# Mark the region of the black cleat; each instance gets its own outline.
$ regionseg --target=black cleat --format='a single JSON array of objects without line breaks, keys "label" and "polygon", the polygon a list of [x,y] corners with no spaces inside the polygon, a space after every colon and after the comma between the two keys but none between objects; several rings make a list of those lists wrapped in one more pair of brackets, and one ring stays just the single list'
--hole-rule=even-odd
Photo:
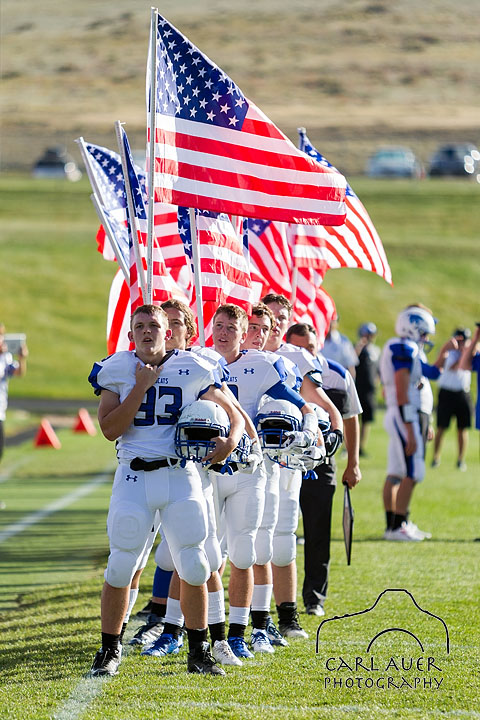
[{"label": "black cleat", "polygon": [[122,655],[122,647],[120,644],[117,648],[108,648],[105,650],[102,648],[97,652],[89,674],[90,677],[113,676],[118,673],[118,668],[120,664]]},{"label": "black cleat", "polygon": [[188,653],[187,660],[187,668],[189,673],[203,674],[222,675],[226,674],[224,670],[218,666],[214,658],[210,652],[210,647],[208,642],[202,642],[201,644],[196,646]]},{"label": "black cleat", "polygon": [[150,615],[151,611],[152,602],[151,598],[146,605],[140,610],[136,613],[136,617],[141,619],[146,618]]},{"label": "black cleat", "polygon": [[163,631],[164,625],[164,618],[160,617],[155,614],[150,614],[147,618],[147,622],[139,628],[130,641],[130,645],[140,645],[142,646],[152,644],[159,638]]}]

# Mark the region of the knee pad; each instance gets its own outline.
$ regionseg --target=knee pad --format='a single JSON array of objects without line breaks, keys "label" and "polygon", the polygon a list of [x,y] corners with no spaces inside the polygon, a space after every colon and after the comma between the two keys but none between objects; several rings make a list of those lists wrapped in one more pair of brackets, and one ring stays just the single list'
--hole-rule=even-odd
[{"label": "knee pad", "polygon": [[205,583],[210,575],[210,567],[205,550],[201,547],[185,547],[180,550],[177,560],[177,570],[180,578],[192,586],[199,586]]},{"label": "knee pad", "polygon": [[152,525],[151,516],[139,506],[133,503],[127,502],[123,502],[116,505],[111,511],[108,516],[107,523],[107,527],[111,548],[126,551],[132,551],[138,548],[144,549]]},{"label": "knee pad", "polygon": [[107,567],[104,574],[105,581],[113,587],[120,588],[130,585],[132,579],[138,567],[139,555],[134,552],[116,549],[112,549],[108,559]]},{"label": "knee pad", "polygon": [[290,564],[296,557],[296,539],[294,535],[288,534],[290,535],[282,535],[274,536],[273,543],[272,563],[279,567],[284,567]]},{"label": "knee pad", "polygon": [[228,539],[228,555],[233,564],[239,569],[247,569],[256,563],[255,544],[253,535],[237,535],[236,537]]},{"label": "knee pad", "polygon": [[205,550],[209,564],[211,572],[215,572],[221,567],[222,561],[222,553],[219,541],[215,536],[208,536],[205,542]]},{"label": "knee pad", "polygon": [[261,565],[265,565],[272,559],[273,545],[273,531],[263,529],[262,527],[258,529],[255,541],[255,546],[256,564]]},{"label": "knee pad", "polygon": [[170,549],[167,542],[164,536],[156,549],[155,556],[155,561],[158,567],[166,571],[172,571],[175,569]]},{"label": "knee pad", "polygon": [[167,515],[164,522],[162,517],[162,521],[166,535],[170,537],[169,533],[173,530],[176,537],[181,536],[180,546],[193,546],[201,543],[206,539],[207,533],[206,508],[205,504],[199,500],[192,498],[174,503],[168,508]]}]

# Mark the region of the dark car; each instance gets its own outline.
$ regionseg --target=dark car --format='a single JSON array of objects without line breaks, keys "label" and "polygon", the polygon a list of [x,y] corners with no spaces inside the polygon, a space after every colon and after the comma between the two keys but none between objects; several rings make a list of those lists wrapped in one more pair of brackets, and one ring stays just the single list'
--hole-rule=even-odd
[{"label": "dark car", "polygon": [[429,175],[433,177],[436,176],[458,176],[477,177],[480,172],[480,153],[478,149],[475,145],[468,143],[454,143],[441,145],[430,159]]},{"label": "dark car", "polygon": [[69,179],[67,180],[76,181],[80,179],[82,175],[75,162],[63,146],[54,146],[46,149],[44,153],[35,164],[32,171],[33,177],[38,178]]},{"label": "dark car", "polygon": [[379,148],[374,154],[369,157],[366,167],[366,174],[370,177],[375,177],[382,178],[386,177],[397,178],[418,178],[423,177],[424,171],[422,166],[411,149],[407,147],[402,147],[389,147]]}]

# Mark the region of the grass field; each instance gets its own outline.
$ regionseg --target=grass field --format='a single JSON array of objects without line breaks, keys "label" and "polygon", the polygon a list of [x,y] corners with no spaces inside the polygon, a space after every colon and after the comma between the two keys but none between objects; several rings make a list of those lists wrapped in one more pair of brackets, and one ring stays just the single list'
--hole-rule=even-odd
[{"label": "grass field", "polygon": [[[62,450],[32,448],[31,442],[7,450],[0,474],[0,497],[7,505],[0,513],[0,663],[1,669],[0,716],[14,720],[151,720],[155,718],[252,720],[264,715],[280,720],[340,719],[357,717],[361,720],[453,718],[478,718],[479,645],[478,610],[480,543],[474,542],[479,536],[478,434],[472,435],[466,474],[454,470],[453,432],[448,433],[441,464],[416,491],[412,507],[414,519],[421,528],[432,530],[433,539],[419,544],[394,544],[381,541],[383,526],[380,495],[383,482],[386,444],[380,414],[372,432],[368,457],[362,463],[363,480],[352,496],[356,515],[352,566],[346,565],[341,526],[341,491],[337,491],[334,506],[331,575],[326,619],[356,613],[371,607],[379,594],[388,589],[408,590],[421,608],[443,619],[449,632],[450,650],[447,654],[444,627],[416,609],[407,593],[387,593],[372,613],[356,619],[324,623],[320,632],[319,653],[314,652],[319,619],[301,614],[301,621],[311,637],[235,669],[229,669],[224,680],[187,675],[184,652],[161,663],[132,651],[123,660],[119,676],[105,681],[84,679],[99,642],[99,597],[107,551],[105,524],[114,458],[113,446],[102,438],[73,433],[67,428],[58,430]],[[384,628],[406,628],[423,641],[423,653],[410,635],[384,634],[367,653],[368,642]],[[149,595],[154,564],[150,560],[144,575],[137,607],[142,607]],[[298,545],[299,581],[302,577],[302,545]],[[130,638],[139,622],[133,618],[126,634]],[[363,660],[356,672],[348,670],[358,656]],[[435,658],[429,672],[419,659]],[[420,666],[408,667],[412,658]]]},{"label": "grass field", "polygon": [[[95,234],[99,225],[91,202],[88,182],[35,181],[23,176],[1,175],[0,180],[0,216],[2,220],[0,255],[3,269],[0,296],[0,316],[10,332],[26,332],[30,351],[29,368],[25,378],[11,380],[11,396],[93,398],[86,380],[93,361],[105,356],[105,335],[108,293],[115,269],[113,263],[105,262],[96,250]],[[397,312],[409,302],[420,301],[430,306],[439,320],[437,345],[444,341],[458,324],[471,325],[479,319],[478,278],[480,259],[478,232],[480,221],[480,185],[463,181],[384,182],[352,178],[352,185],[367,208],[382,239],[393,274],[393,289],[375,274],[357,270],[334,270],[327,273],[324,286],[334,299],[341,317],[341,329],[354,340],[359,324],[373,320],[379,328],[378,342],[383,344],[390,337]]]}]

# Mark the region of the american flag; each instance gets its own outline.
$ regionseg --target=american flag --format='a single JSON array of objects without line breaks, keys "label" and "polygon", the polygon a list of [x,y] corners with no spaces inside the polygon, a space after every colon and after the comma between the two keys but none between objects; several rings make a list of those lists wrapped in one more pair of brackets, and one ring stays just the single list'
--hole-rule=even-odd
[{"label": "american flag", "polygon": [[[130,194],[133,218],[131,214],[128,201],[126,206],[130,243],[130,295],[132,311],[145,301],[141,290],[142,282],[139,272],[145,273],[147,269],[147,217],[144,199],[144,193],[135,169],[127,136],[124,128],[120,127],[121,136],[125,153],[128,180],[126,184],[126,192]],[[179,289],[167,270],[160,246],[154,237],[153,240],[152,273],[153,278],[152,297],[152,303],[163,302],[173,296],[186,300],[185,294]],[[141,264],[140,268],[135,260],[134,246],[137,241]]]},{"label": "american flag", "polygon": [[[203,319],[206,338],[210,336],[210,322],[219,304],[232,303],[241,306],[250,314],[252,305],[252,294],[250,273],[242,242],[237,235],[228,215],[202,211],[197,211],[196,216],[200,271],[202,287],[202,297]],[[183,240],[186,254],[193,265],[193,254],[190,221],[188,209],[179,207],[178,212],[179,234]],[[194,310],[196,306],[194,294],[190,304]]]},{"label": "american flag", "polygon": [[[307,266],[315,268],[324,274],[327,268],[359,268],[374,272],[392,284],[391,270],[380,238],[365,208],[349,184],[346,186],[346,205],[347,211],[345,224],[340,227],[322,226],[313,227],[302,225],[291,226],[294,248],[294,262],[297,267]],[[309,140],[304,129],[299,128],[300,149],[308,155],[333,171],[338,172],[315,148]]]},{"label": "american flag", "polygon": [[[345,178],[300,152],[285,136],[242,92],[228,76],[163,17],[156,15],[156,48],[150,47],[147,69],[147,84],[148,144],[153,124],[149,106],[152,52],[156,58],[156,81],[154,155],[154,196],[156,200],[181,206],[228,213],[234,215],[308,224],[327,223],[331,225],[343,224],[345,216]],[[147,157],[151,154],[149,143]]]},{"label": "american flag", "polygon": [[133,348],[128,338],[128,334],[130,322],[131,312],[130,293],[129,286],[125,280],[122,271],[118,270],[113,279],[109,295],[107,318],[107,351],[109,355],[122,350],[127,350]]},{"label": "american flag", "polygon": [[292,272],[292,263],[291,252],[288,244],[285,223],[248,218],[248,238],[252,275],[254,279],[263,283],[261,297],[270,292],[284,295],[289,299],[292,292],[291,276]]}]

